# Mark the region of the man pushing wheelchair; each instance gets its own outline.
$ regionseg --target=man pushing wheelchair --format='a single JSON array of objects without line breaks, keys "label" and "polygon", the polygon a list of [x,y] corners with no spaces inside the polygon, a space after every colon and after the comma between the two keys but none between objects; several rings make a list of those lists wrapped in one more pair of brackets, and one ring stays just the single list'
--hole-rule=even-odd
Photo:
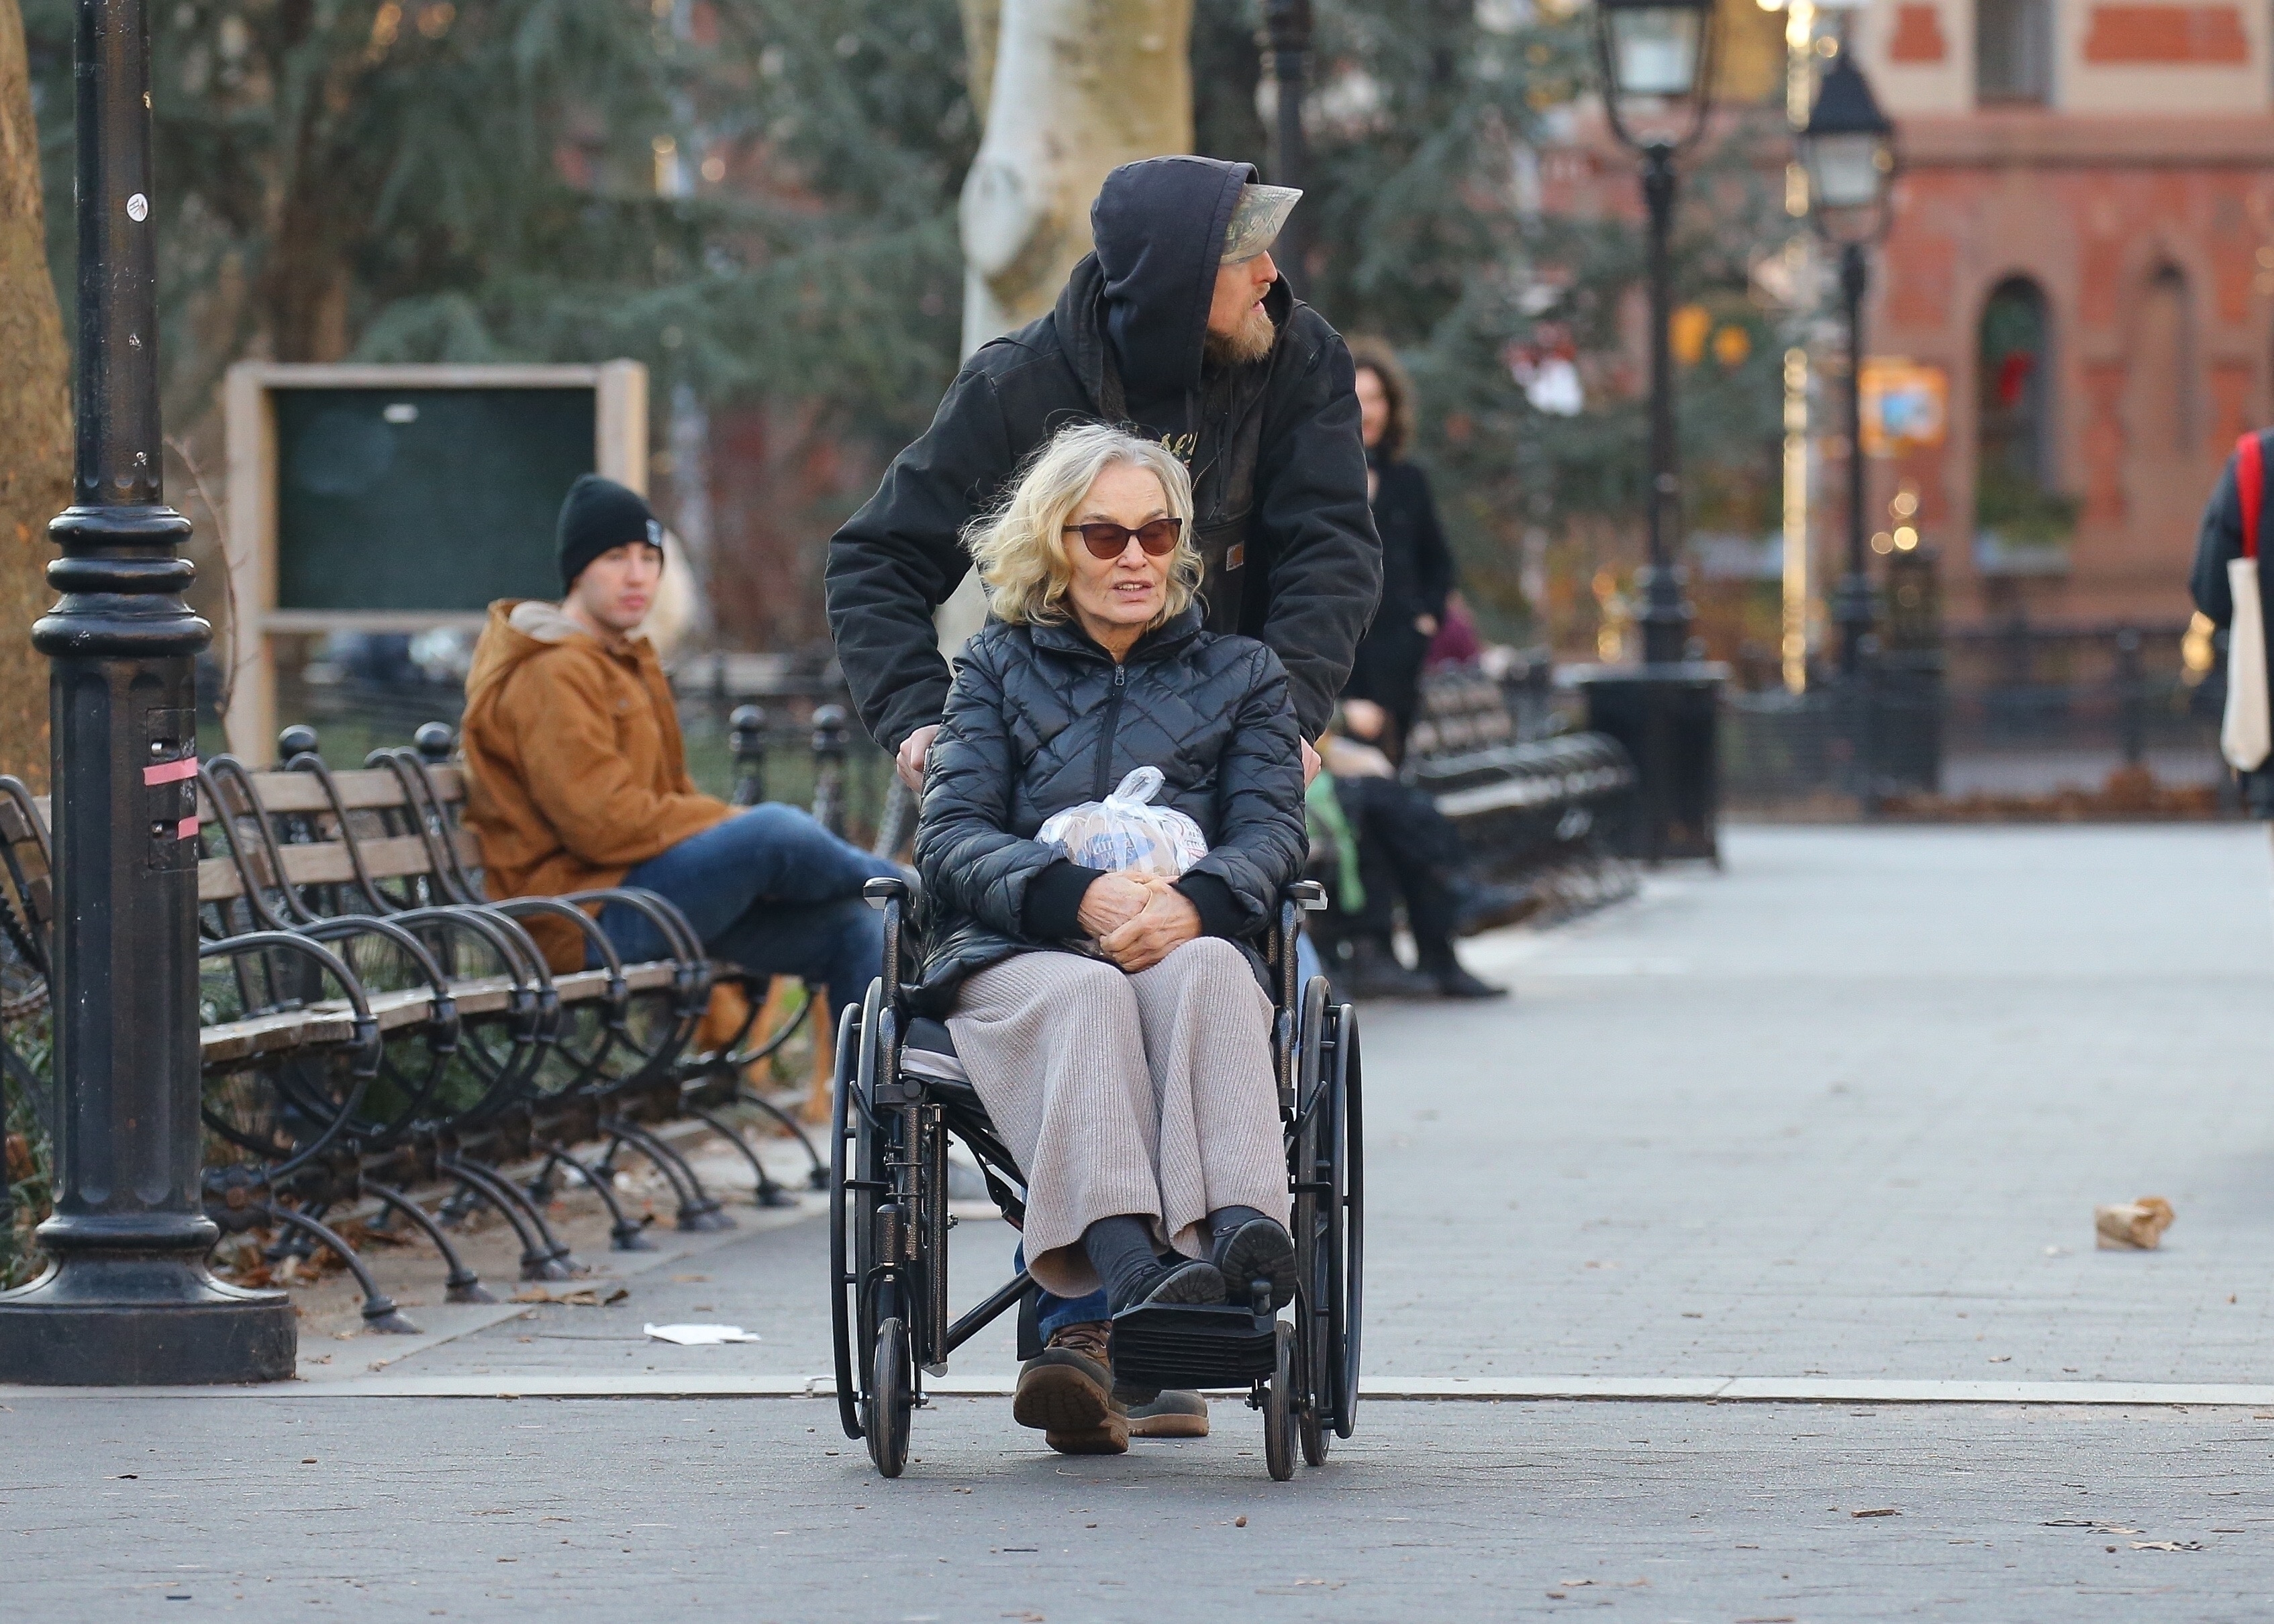
[{"label": "man pushing wheelchair", "polygon": [[[1350,357],[1338,335],[1279,282],[1267,251],[1296,194],[1254,184],[1249,166],[1177,157],[1126,166],[1109,177],[1092,217],[1099,251],[1076,269],[1054,314],[976,353],[921,439],[832,545],[829,604],[843,668],[871,731],[924,787],[916,855],[926,889],[926,949],[909,1009],[945,1019],[960,1064],[1025,1183],[1025,1249],[1050,1345],[1023,1367],[1013,1415],[1065,1452],[1121,1451],[1132,1431],[1204,1433],[1207,1410],[1193,1394],[1115,1391],[1112,1345],[1150,1311],[1284,1305],[1299,1287],[1270,984],[1256,944],[1282,927],[1283,895],[1304,861],[1301,789],[1380,584]],[[1206,854],[1167,873],[1090,867],[1036,838],[1051,814],[1103,799],[1140,767],[1163,775],[1156,802],[1191,819]],[[977,558],[993,611],[950,688],[930,619]],[[1297,984],[1283,929],[1282,1003]]]}]

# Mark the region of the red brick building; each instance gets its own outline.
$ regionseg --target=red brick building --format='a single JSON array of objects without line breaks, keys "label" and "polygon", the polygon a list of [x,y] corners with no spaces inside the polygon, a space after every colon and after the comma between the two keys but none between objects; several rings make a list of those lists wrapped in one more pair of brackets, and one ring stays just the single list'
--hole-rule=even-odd
[{"label": "red brick building", "polygon": [[1875,512],[1906,488],[1916,497],[1919,533],[1939,553],[1946,620],[1959,628],[2024,615],[2034,624],[2172,623],[2188,614],[2185,580],[2199,508],[2236,433],[2274,415],[2274,66],[2268,7],[2206,0],[1877,0],[1856,18],[1853,49],[1900,131],[1904,162],[1893,229],[1875,267],[1869,350],[1940,369],[1948,385],[1943,442],[1873,462]]}]

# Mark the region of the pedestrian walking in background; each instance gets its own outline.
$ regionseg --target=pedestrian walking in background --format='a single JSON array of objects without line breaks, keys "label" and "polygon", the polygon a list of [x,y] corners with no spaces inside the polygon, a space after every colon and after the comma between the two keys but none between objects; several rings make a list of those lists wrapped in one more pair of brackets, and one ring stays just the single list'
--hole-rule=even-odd
[{"label": "pedestrian walking in background", "polygon": [[[2197,607],[2227,635],[2227,702],[2222,733],[2222,749],[2235,771],[2245,806],[2255,817],[2274,820],[2274,761],[2269,755],[2269,715],[2274,709],[2274,695],[2270,695],[2265,636],[2268,582],[2261,560],[2266,524],[2268,462],[2274,455],[2274,430],[2257,430],[2241,435],[2203,512],[2190,585]],[[2248,594],[2238,601],[2237,584]]]},{"label": "pedestrian walking in background", "polygon": [[1370,505],[1382,545],[1382,586],[1380,607],[1359,648],[1344,692],[1344,725],[1354,736],[1376,745],[1398,762],[1416,715],[1424,663],[1443,624],[1448,595],[1457,584],[1457,567],[1442,527],[1427,474],[1407,458],[1413,432],[1412,390],[1402,367],[1387,343],[1362,338],[1352,342],[1355,391],[1359,403]]}]

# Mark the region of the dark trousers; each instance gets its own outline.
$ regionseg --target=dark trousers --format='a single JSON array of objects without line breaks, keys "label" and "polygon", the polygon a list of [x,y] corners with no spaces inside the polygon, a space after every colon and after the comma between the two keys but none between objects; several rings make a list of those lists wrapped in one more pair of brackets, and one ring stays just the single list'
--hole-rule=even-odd
[{"label": "dark trousers", "polygon": [[[827,984],[831,1025],[820,1036],[826,1042],[843,1006],[860,1001],[882,966],[883,919],[861,896],[866,880],[896,875],[894,866],[830,833],[802,809],[769,802],[742,812],[633,868],[623,883],[654,891],[679,906],[711,953],[755,973],[795,975],[812,984]],[[602,909],[599,926],[627,959],[666,958],[666,944],[647,919],[621,903],[610,903]]]},{"label": "dark trousers", "polygon": [[1402,898],[1419,961],[1425,968],[1452,961],[1456,911],[1448,882],[1466,865],[1466,853],[1457,830],[1426,792],[1395,779],[1374,776],[1337,778],[1337,795],[1359,845],[1359,876],[1366,891],[1366,906],[1357,914],[1336,913],[1337,926],[1344,934],[1373,936],[1386,942],[1394,929],[1396,902]]}]

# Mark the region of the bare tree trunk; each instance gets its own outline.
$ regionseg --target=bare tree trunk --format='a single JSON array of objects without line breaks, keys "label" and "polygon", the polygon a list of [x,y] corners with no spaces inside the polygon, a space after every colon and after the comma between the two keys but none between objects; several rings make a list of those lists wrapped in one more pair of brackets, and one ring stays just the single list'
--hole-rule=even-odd
[{"label": "bare tree trunk", "polygon": [[49,522],[70,502],[72,432],[68,386],[69,360],[46,252],[38,143],[30,99],[25,37],[18,0],[0,0],[0,771],[13,773],[44,789],[48,765],[47,665],[30,646],[30,623],[53,600],[44,583]]},{"label": "bare tree trunk", "polygon": [[1193,137],[1189,48],[1193,0],[962,0],[974,102],[986,117],[984,137],[962,192],[960,217],[968,270],[963,344],[967,351],[1048,311],[1074,264],[1091,249],[1088,210],[1107,172],[1122,162],[1190,149]]}]

